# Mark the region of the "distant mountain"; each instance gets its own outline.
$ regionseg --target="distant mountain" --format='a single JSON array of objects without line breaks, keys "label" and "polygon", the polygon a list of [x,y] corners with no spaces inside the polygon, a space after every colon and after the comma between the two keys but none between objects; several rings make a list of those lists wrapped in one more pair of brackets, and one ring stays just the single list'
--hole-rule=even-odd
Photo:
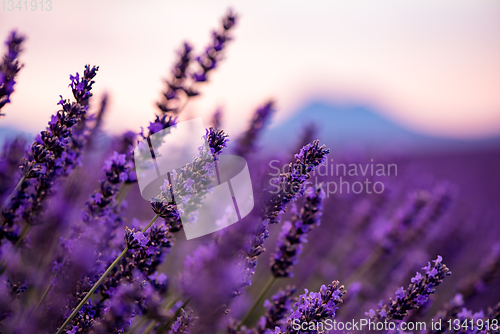
[{"label": "distant mountain", "polygon": [[269,151],[283,145],[289,147],[298,142],[305,126],[312,123],[318,128],[317,138],[331,148],[341,148],[347,145],[353,145],[376,151],[399,151],[422,152],[456,151],[486,149],[500,147],[500,135],[495,138],[471,140],[464,140],[444,138],[421,134],[405,128],[381,116],[381,113],[369,107],[361,105],[335,105],[323,103],[311,103],[284,122],[267,129],[260,141],[260,147]]},{"label": "distant mountain", "polygon": [[2,147],[6,140],[11,139],[13,139],[17,137],[21,137],[25,138],[28,142],[31,142],[35,138],[35,134],[24,132],[18,129],[10,127],[0,127],[0,148]]}]

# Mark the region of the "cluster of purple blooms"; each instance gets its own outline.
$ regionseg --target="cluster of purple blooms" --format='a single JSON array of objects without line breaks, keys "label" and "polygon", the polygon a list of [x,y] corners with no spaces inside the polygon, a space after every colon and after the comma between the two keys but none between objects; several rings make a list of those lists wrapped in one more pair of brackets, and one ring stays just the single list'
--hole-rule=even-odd
[{"label": "cluster of purple blooms", "polygon": [[[13,31],[8,38],[5,43],[8,48],[7,52],[4,56],[0,65],[0,110],[8,103],[10,103],[10,95],[14,92],[15,78],[22,66],[19,61],[18,57],[22,49],[22,45],[25,38],[17,33],[16,31]],[[1,113],[0,116],[4,116]]]},{"label": "cluster of purple blooms", "polygon": [[[257,155],[259,139],[276,107],[270,100],[257,109],[246,130],[231,146],[227,134],[222,129],[222,113],[219,109],[214,116],[214,127],[207,129],[204,138],[208,146],[202,146],[192,162],[171,172],[157,196],[144,206],[138,191],[133,152],[138,139],[163,140],[154,134],[175,126],[185,105],[200,93],[200,87],[221,61],[238,17],[230,10],[203,53],[193,57],[194,49],[187,41],[182,46],[153,119],[146,131],[129,131],[117,137],[101,155],[93,155],[98,149],[93,143],[103,121],[107,105],[105,96],[94,114],[89,107],[98,67],[86,65],[82,74],[69,75],[73,101],[60,98],[60,108],[30,146],[20,138],[4,144],[0,163],[0,333],[167,333],[290,334],[327,332],[314,325],[334,318],[342,320],[363,316],[375,322],[431,319],[500,322],[500,303],[485,311],[472,312],[464,306],[494,282],[500,267],[500,247],[494,247],[489,260],[454,289],[449,285],[442,295],[436,290],[451,273],[440,256],[411,277],[419,262],[437,253],[432,247],[419,247],[418,242],[427,238],[429,230],[440,225],[452,206],[453,192],[447,184],[425,189],[403,189],[402,200],[386,194],[365,194],[359,198],[326,198],[322,182],[311,186],[312,173],[328,159],[330,151],[315,138],[315,127],[307,124],[295,152],[280,152],[279,159],[287,155],[284,171],[275,179],[266,178],[266,158]],[[255,194],[255,209],[239,222],[218,232],[187,243],[183,241],[181,214],[189,220],[195,220],[220,156],[225,151],[245,157],[249,163]],[[8,50],[0,66],[0,109],[10,102],[17,74],[22,67],[19,57],[25,39],[14,31],[7,39]],[[427,333],[499,333],[492,328],[483,331],[427,328]],[[89,156],[102,156],[101,165],[85,174]],[[275,242],[269,265],[263,263],[266,242]],[[369,301],[384,299],[390,295],[394,297],[375,306]],[[309,291],[306,286],[319,286],[319,291]],[[411,282],[406,288],[400,285],[405,279]],[[297,329],[296,323],[311,325]]]}]

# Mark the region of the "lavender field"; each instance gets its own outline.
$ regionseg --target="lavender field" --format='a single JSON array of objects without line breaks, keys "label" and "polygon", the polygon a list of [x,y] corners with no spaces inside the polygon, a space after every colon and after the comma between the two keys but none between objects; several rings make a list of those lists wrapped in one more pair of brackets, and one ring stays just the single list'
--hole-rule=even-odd
[{"label": "lavender field", "polygon": [[[72,97],[53,92],[54,112],[33,140],[28,136],[7,136],[0,154],[0,333],[184,333],[223,334],[360,333],[500,333],[500,140],[465,146],[455,142],[411,136],[399,130],[374,137],[364,136],[371,128],[359,123],[360,142],[350,142],[352,132],[329,126],[325,116],[314,119],[311,110],[281,127],[269,127],[279,108],[280,100],[255,101],[255,110],[244,132],[232,134],[224,129],[229,110],[222,108],[213,111],[199,150],[191,162],[169,172],[154,198],[143,199],[136,147],[143,141],[148,155],[179,126],[194,117],[186,112],[190,104],[202,97],[213,76],[225,63],[228,49],[240,41],[235,37],[241,14],[229,9],[209,36],[208,45],[181,44],[175,52],[176,60],[165,77],[164,87],[148,124],[117,134],[105,130],[112,94],[96,97],[101,69],[97,64],[84,64],[67,75]],[[212,190],[206,185],[219,174],[220,161],[230,154],[246,159],[251,180],[253,209],[231,225],[228,217],[219,230],[191,239],[186,237],[185,225],[204,219],[203,202]],[[16,102],[16,85],[25,65],[23,59],[31,39],[15,29],[6,37],[0,67],[0,122],[9,118]],[[36,111],[26,110],[23,117],[29,118]]]}]

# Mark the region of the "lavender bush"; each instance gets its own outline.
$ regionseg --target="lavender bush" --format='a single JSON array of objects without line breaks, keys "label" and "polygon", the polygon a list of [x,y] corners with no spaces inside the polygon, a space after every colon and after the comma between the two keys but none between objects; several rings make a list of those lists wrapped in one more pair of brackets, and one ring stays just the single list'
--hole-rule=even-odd
[{"label": "lavender bush", "polygon": [[[428,180],[423,174],[403,173],[396,182],[377,175],[368,181],[386,181],[385,192],[330,193],[330,187],[337,176],[319,173],[332,156],[347,164],[364,159],[346,150],[333,153],[316,137],[317,127],[308,123],[291,147],[269,154],[259,154],[266,144],[258,141],[276,107],[270,100],[258,107],[245,132],[234,139],[223,130],[222,111],[218,109],[204,137],[209,146],[201,147],[191,163],[174,170],[149,203],[140,198],[134,162],[134,148],[139,140],[153,141],[153,134],[176,125],[185,105],[202,94],[202,87],[223,59],[239,17],[229,10],[206,48],[199,55],[187,41],[182,45],[148,129],[134,129],[114,138],[104,151],[96,145],[105,118],[107,95],[96,111],[89,107],[95,85],[99,83],[98,67],[86,65],[83,71],[69,77],[73,101],[60,97],[57,110],[31,145],[18,138],[5,143],[0,160],[0,333],[208,333],[251,334],[316,333],[367,331],[404,332],[400,324],[423,322],[428,325],[417,330],[423,333],[499,333],[500,291],[494,288],[500,269],[498,238],[494,233],[474,237],[475,230],[467,220],[478,218],[473,206],[465,214],[456,185]],[[210,235],[186,242],[182,233],[183,225],[195,221],[210,178],[214,176],[221,155],[227,152],[243,156],[248,161],[256,204],[251,213],[235,224]],[[22,67],[18,59],[25,38],[14,31],[6,40],[8,50],[0,66],[0,108],[11,102],[16,75]],[[466,244],[480,245],[491,253],[483,261],[480,252],[471,260],[462,248]],[[181,221],[180,202],[189,210],[188,220]],[[271,161],[280,163],[280,172],[272,177]],[[363,320],[374,325],[360,328],[352,325]],[[394,324],[394,328],[376,327],[384,322]]]}]

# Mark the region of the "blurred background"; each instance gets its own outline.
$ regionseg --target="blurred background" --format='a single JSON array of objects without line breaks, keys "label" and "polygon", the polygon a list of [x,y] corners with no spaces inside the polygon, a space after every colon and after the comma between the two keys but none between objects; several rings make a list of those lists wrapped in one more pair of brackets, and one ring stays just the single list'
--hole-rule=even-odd
[{"label": "blurred background", "polygon": [[[283,124],[288,128],[311,119],[322,122],[321,129],[338,141],[347,138],[370,144],[375,137],[381,146],[399,136],[411,146],[455,145],[455,140],[476,146],[497,144],[500,134],[500,3],[496,1],[376,1],[275,1],[145,1],[69,1],[53,0],[51,12],[0,8],[0,36],[6,37],[10,30],[17,29],[28,37],[21,59],[25,65],[18,77],[12,102],[3,109],[8,116],[1,119],[1,137],[20,130],[33,135],[44,128],[59,99],[59,94],[69,98],[68,75],[82,70],[85,63],[101,66],[94,94],[98,97],[107,91],[111,96],[105,128],[108,132],[119,133],[125,130],[138,131],[138,125],[147,127],[167,75],[184,40],[192,42],[198,54],[210,41],[210,33],[228,6],[234,8],[240,15],[234,43],[228,48],[227,58],[210,78],[210,84],[202,88],[202,96],[190,103],[183,115],[188,118],[198,115],[209,117],[219,107],[224,111],[224,128],[232,135],[243,130],[256,107],[269,97],[276,100],[277,111],[271,125],[277,131],[275,137],[282,138]],[[426,142],[430,136],[437,142]]]}]

